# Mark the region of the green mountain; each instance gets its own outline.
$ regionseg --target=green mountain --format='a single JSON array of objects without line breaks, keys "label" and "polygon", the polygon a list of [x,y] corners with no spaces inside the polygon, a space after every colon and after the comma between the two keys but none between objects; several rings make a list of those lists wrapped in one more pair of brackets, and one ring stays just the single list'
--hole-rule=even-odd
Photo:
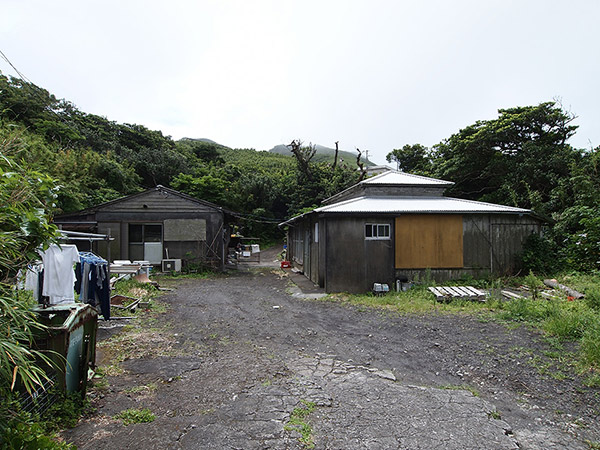
[{"label": "green mountain", "polygon": [[[312,161],[319,162],[332,162],[335,155],[335,149],[317,144],[316,146],[316,154]],[[340,150],[338,153],[338,157],[345,163],[352,166],[356,166],[357,153]],[[276,146],[269,150],[269,152],[274,153],[291,156],[292,154],[288,146],[282,144]],[[376,164],[365,159],[363,155],[360,160],[367,166],[372,166]]]}]

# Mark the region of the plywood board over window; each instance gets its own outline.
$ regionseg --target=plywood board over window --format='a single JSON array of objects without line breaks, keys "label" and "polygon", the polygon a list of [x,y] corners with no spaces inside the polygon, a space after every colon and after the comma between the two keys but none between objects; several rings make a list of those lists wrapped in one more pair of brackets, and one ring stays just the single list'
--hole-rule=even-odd
[{"label": "plywood board over window", "polygon": [[206,219],[164,219],[164,241],[206,241]]},{"label": "plywood board over window", "polygon": [[395,219],[395,267],[403,269],[444,268],[463,268],[463,222],[462,215],[448,214],[422,214],[418,215],[404,215]]}]

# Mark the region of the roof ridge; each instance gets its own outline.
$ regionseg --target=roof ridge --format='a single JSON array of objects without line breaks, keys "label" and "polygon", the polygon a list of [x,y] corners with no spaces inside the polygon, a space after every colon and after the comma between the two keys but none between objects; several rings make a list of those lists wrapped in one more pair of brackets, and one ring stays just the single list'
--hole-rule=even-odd
[{"label": "roof ridge", "polygon": [[[373,180],[378,180],[379,178],[383,178],[391,174],[395,174],[400,175],[406,177],[418,179],[423,180],[429,180],[437,182],[436,184],[452,185],[456,183],[446,180],[431,177],[404,172],[393,169],[391,169],[382,173],[366,179],[361,181],[359,184],[368,184],[373,182]],[[396,183],[389,183],[392,184],[398,184]]]}]

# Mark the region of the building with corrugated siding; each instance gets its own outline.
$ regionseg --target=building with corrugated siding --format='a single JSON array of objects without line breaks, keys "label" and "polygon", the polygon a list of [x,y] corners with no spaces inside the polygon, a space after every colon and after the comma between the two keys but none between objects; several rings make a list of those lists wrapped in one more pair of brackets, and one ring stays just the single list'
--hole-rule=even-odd
[{"label": "building with corrugated siding", "polygon": [[309,278],[328,292],[366,292],[372,289],[374,283],[386,283],[392,287],[397,279],[422,279],[427,271],[439,282],[468,275],[478,277],[487,275],[514,273],[518,268],[518,258],[525,240],[532,233],[541,233],[543,221],[530,210],[488,203],[445,197],[444,192],[452,182],[393,171],[389,171],[363,181],[325,200],[322,207],[279,224],[288,228],[288,259]]},{"label": "building with corrugated siding", "polygon": [[[110,234],[114,239],[110,244],[111,260],[149,261],[153,264],[160,264],[163,259],[181,259],[185,261],[204,263],[219,268],[224,268],[227,247],[229,236],[226,218],[229,213],[219,206],[162,186],[158,186],[146,191],[121,198],[78,212],[55,217],[54,223],[64,229],[74,231],[89,231],[102,234]],[[108,253],[105,242],[98,242],[95,251],[106,259]]]}]

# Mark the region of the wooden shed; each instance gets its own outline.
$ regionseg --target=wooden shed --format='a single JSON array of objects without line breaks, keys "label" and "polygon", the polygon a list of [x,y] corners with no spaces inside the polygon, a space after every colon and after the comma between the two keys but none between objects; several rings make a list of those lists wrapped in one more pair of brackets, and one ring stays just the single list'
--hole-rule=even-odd
[{"label": "wooden shed", "polygon": [[[227,220],[228,212],[216,205],[159,185],[154,188],[109,202],[78,212],[55,217],[54,223],[64,229],[74,231],[90,231],[113,236],[110,252],[112,260],[136,260],[149,261],[153,264],[160,264],[163,259],[180,259],[190,262],[199,262],[219,268],[224,268],[229,233],[227,229]],[[108,253],[105,242],[98,242],[95,251],[106,259]]]},{"label": "wooden shed", "polygon": [[518,258],[525,240],[531,233],[541,233],[543,221],[530,210],[474,201],[444,197],[444,191],[452,182],[393,171],[388,171],[360,183],[326,200],[322,206],[309,213],[295,217],[280,225],[288,227],[288,257],[306,276],[329,292],[367,292],[377,283],[386,283],[392,287],[396,280],[422,278],[428,270],[437,282],[468,275],[477,277],[489,274],[502,274],[511,273],[518,269]]}]

